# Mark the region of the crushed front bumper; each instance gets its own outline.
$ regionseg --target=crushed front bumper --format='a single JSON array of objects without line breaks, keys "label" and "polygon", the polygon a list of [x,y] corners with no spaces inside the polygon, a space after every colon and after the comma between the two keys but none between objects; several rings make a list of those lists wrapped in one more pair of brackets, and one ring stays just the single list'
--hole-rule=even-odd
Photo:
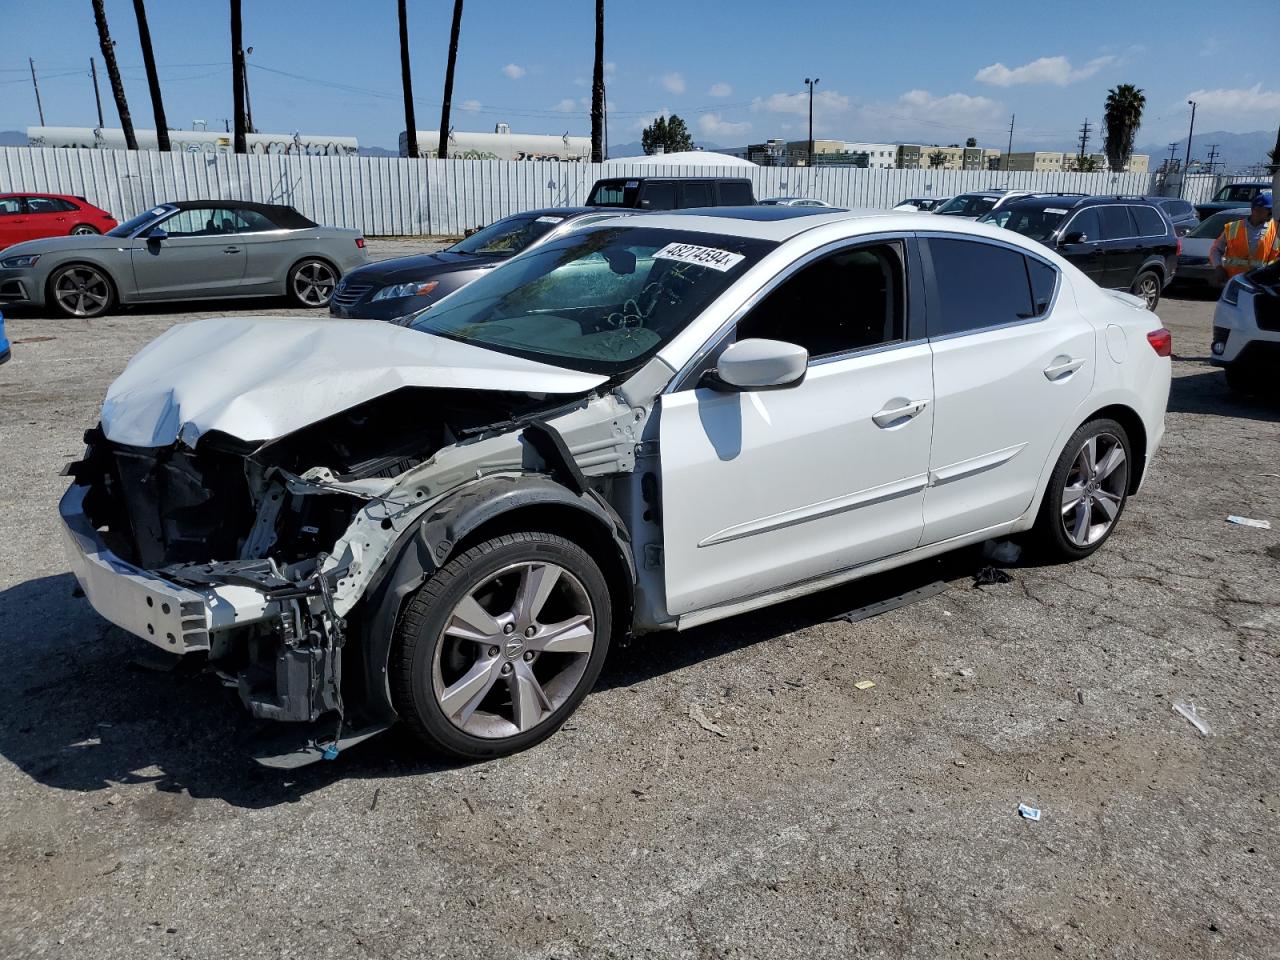
[{"label": "crushed front bumper", "polygon": [[93,608],[111,623],[171,653],[181,654],[211,650],[211,634],[280,616],[280,604],[259,591],[244,585],[219,585],[193,589],[166,580],[123,560],[108,549],[83,509],[88,486],[71,485],[59,504],[65,550],[71,569]]}]

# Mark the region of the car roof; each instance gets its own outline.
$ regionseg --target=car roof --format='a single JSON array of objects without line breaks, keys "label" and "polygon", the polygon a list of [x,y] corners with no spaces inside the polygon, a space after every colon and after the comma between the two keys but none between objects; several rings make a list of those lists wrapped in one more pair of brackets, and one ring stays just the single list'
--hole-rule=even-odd
[{"label": "car roof", "polygon": [[163,203],[156,206],[183,210],[224,209],[253,211],[262,214],[278,226],[288,229],[298,229],[318,226],[315,222],[304,216],[291,206],[239,200],[183,200]]},{"label": "car roof", "polygon": [[77,195],[52,193],[41,191],[6,191],[0,193],[0,198],[13,197],[35,197],[59,199],[79,201],[82,203],[89,203],[84,197]]},{"label": "car roof", "polygon": [[592,213],[614,213],[621,208],[594,206],[575,206],[573,207],[558,207],[534,209],[511,214],[508,216],[557,216],[565,218]]},{"label": "car roof", "polygon": [[750,178],[738,176],[731,176],[711,173],[703,174],[694,173],[692,174],[666,174],[644,175],[616,175],[598,178],[596,184],[609,182],[624,181],[647,181],[654,180],[658,181],[669,180],[675,181],[686,180],[701,180],[712,179],[725,181],[750,182]]}]

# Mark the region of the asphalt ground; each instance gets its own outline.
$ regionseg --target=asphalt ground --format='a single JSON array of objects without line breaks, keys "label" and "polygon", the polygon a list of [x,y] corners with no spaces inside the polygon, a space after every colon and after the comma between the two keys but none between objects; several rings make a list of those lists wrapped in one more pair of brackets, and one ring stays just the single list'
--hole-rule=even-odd
[{"label": "asphalt ground", "polygon": [[[1009,567],[1012,582],[974,587],[981,556],[973,550],[692,632],[649,638],[615,651],[596,690],[559,734],[526,754],[479,765],[440,764],[394,730],[325,764],[288,774],[259,769],[243,753],[255,729],[230,691],[206,675],[152,672],[137,665],[148,645],[104,624],[74,592],[59,542],[55,505],[108,384],[136,350],[176,321],[231,312],[293,313],[275,302],[140,309],[90,322],[10,316],[15,358],[0,373],[0,957],[256,957],[411,958],[1009,957],[1259,958],[1280,956],[1279,716],[1280,406],[1234,398],[1208,360],[1212,302],[1168,297],[1159,308],[1176,350],[1166,439],[1144,487],[1101,552],[1077,565]],[[942,578],[945,592],[874,618],[848,624],[832,616]],[[1226,523],[1229,514],[1272,520],[1275,530]],[[1171,708],[1194,702],[1207,736]],[[1019,817],[1020,802],[1042,810],[1038,823]]]}]

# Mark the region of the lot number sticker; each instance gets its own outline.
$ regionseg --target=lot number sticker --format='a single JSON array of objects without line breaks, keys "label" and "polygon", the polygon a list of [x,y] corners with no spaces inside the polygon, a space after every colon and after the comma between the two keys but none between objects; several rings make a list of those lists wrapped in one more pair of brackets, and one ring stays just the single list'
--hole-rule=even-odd
[{"label": "lot number sticker", "polygon": [[658,251],[653,255],[655,259],[673,260],[707,267],[724,273],[731,269],[744,259],[744,255],[715,248],[683,243],[670,243]]}]

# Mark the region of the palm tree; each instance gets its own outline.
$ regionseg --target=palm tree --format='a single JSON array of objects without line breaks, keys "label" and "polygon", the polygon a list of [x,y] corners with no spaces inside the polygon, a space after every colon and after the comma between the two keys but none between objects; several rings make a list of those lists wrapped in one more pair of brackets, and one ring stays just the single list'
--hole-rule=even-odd
[{"label": "palm tree", "polygon": [[91,0],[101,47],[126,144],[127,149],[134,150],[138,149],[135,135],[122,81],[114,52],[114,42],[110,36],[104,6],[104,0]]},{"label": "palm tree", "polygon": [[241,0],[230,0],[230,17],[232,56],[234,133],[234,153],[243,154],[247,152],[245,101],[245,62],[242,39]]},{"label": "palm tree", "polygon": [[438,158],[447,159],[451,103],[461,18],[463,9],[463,0],[455,0],[447,62],[446,75],[439,133]]},{"label": "palm tree", "polygon": [[406,148],[408,157],[417,158],[419,154],[416,132],[409,53],[406,0],[398,0],[398,10],[401,68],[406,130]]},{"label": "palm tree", "polygon": [[1135,136],[1140,124],[1145,102],[1143,91],[1131,84],[1120,84],[1108,91],[1105,103],[1104,126],[1106,131],[1104,145],[1109,164],[1113,172],[1121,172],[1128,163],[1133,151]]},{"label": "palm tree", "polygon": [[152,103],[159,151],[169,152],[171,148],[159,82],[145,7],[145,0],[134,0],[134,8],[137,21],[140,43],[149,85],[150,96]]},{"label": "palm tree", "polygon": [[595,9],[595,50],[593,76],[591,118],[591,162],[600,164],[604,159],[604,122],[605,100],[604,69],[604,0],[596,0]]}]

